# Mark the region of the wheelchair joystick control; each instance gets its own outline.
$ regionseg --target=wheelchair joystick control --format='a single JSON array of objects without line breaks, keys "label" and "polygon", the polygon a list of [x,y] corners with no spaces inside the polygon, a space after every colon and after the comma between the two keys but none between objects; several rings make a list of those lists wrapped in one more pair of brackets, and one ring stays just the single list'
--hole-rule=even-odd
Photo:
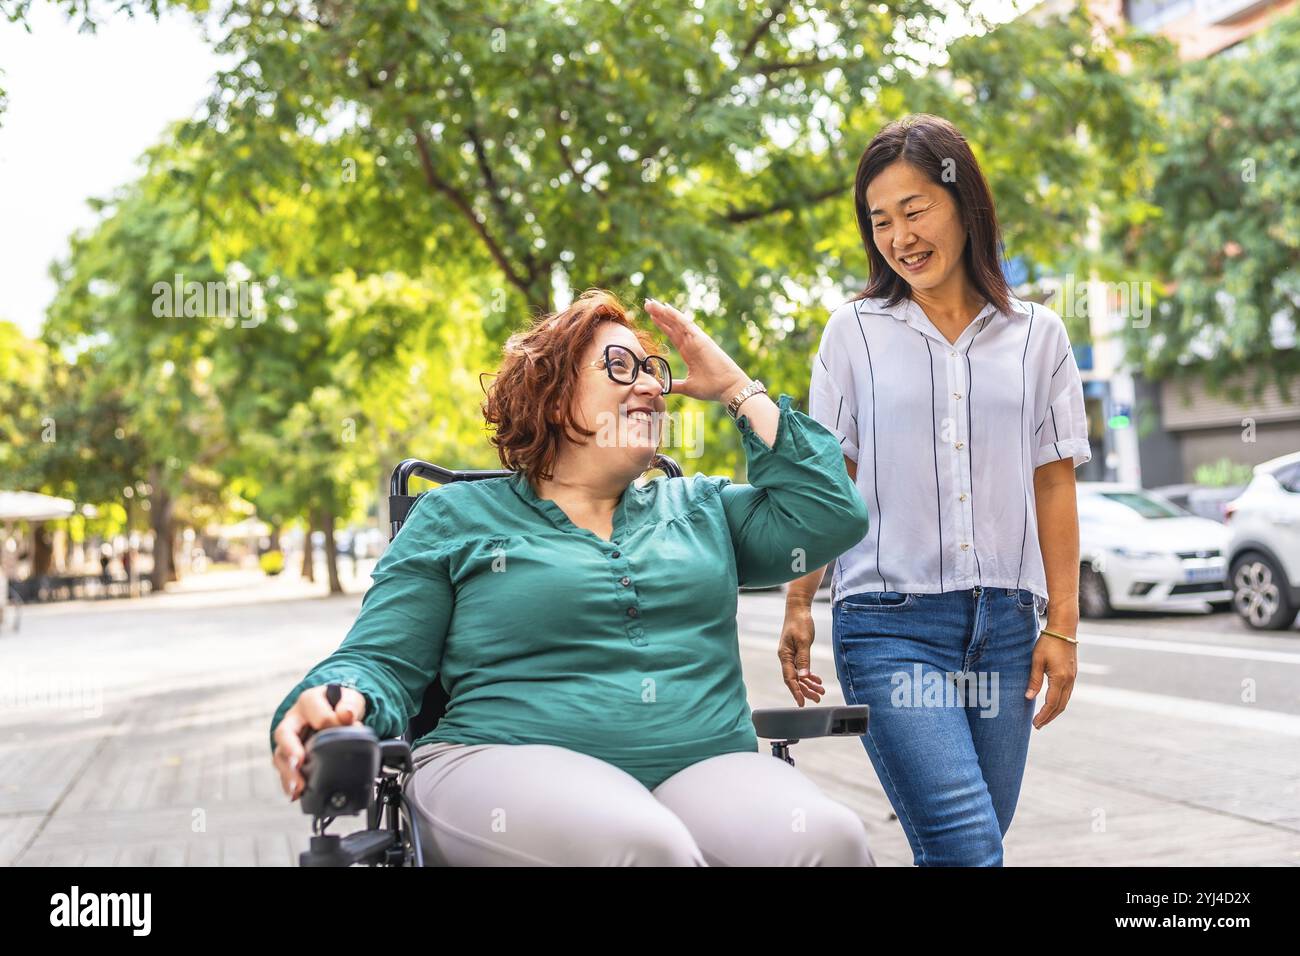
[{"label": "wheelchair joystick control", "polygon": [[306,784],[300,799],[301,810],[314,817],[351,815],[367,810],[374,800],[374,781],[380,774],[382,754],[380,742],[371,728],[364,725],[349,725],[322,729],[313,733],[307,741],[303,772]]},{"label": "wheelchair joystick control", "polygon": [[[342,686],[336,683],[331,683],[326,685],[326,700],[332,710],[336,710],[338,704],[342,697]],[[311,739],[317,731],[309,726],[302,731],[302,739],[304,743]]]}]

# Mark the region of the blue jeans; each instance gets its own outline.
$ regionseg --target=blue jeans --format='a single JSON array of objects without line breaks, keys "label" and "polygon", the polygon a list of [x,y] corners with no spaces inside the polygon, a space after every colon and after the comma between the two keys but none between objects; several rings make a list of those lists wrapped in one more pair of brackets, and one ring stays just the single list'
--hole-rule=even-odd
[{"label": "blue jeans", "polygon": [[1035,702],[1025,698],[1033,650],[1040,630],[1034,594],[1025,589],[977,588],[970,590],[930,594],[875,591],[846,595],[833,608],[833,642],[837,675],[848,704],[870,706],[868,731],[861,740],[911,845],[916,866],[1002,866],[1002,839],[1009,827],[1017,803],[1026,761]]}]

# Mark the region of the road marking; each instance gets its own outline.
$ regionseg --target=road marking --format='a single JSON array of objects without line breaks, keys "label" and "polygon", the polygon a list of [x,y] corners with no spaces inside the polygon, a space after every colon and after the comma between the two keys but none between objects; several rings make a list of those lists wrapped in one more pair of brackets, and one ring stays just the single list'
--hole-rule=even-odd
[{"label": "road marking", "polygon": [[[1156,715],[1300,737],[1300,715],[1168,695],[1081,683],[1075,683],[1070,701],[1079,700],[1104,706],[1135,710]],[[759,651],[775,651],[775,642],[751,637],[741,637],[739,641],[742,647]],[[815,660],[835,666],[833,652],[823,644],[813,644],[812,655]]]},{"label": "road marking", "polygon": [[[1274,639],[1284,641],[1300,637],[1300,631],[1294,628],[1275,632],[1253,630],[1243,626],[1236,630],[1234,623],[1238,621],[1235,615],[1223,614],[1216,616],[1225,629],[1218,631],[1205,630],[1196,626],[1184,626],[1180,620],[1176,625],[1172,616],[1152,616],[1152,620],[1148,622],[1138,617],[1129,618],[1125,621],[1094,619],[1084,619],[1080,622],[1082,627],[1102,629],[1097,633],[1121,635],[1136,630],[1144,630],[1154,634],[1169,631],[1191,638],[1218,641],[1226,637]],[[1207,623],[1187,614],[1188,623],[1192,625]]]},{"label": "road marking", "polygon": [[1158,638],[1135,638],[1085,629],[1080,631],[1081,640],[1091,645],[1208,657],[1214,657],[1288,664],[1300,664],[1300,652],[1229,646],[1196,642],[1167,640]]},{"label": "road marking", "polygon": [[1182,719],[1200,721],[1226,727],[1235,727],[1300,737],[1300,715],[1253,708],[1097,685],[1076,683],[1071,695],[1071,702],[1077,699],[1093,703]]},{"label": "road marking", "polygon": [[[751,637],[740,637],[740,644],[745,647],[756,650],[774,650],[776,644],[767,642],[763,639]],[[1103,675],[1110,673],[1114,668],[1110,665],[1080,662],[1078,666],[1078,672]],[[814,659],[833,665],[834,663],[833,652],[823,644],[814,643],[812,651]]]},{"label": "road marking", "polygon": [[1101,646],[1146,650],[1156,652],[1186,654],[1196,656],[1217,657],[1291,664],[1300,664],[1300,653],[1252,648],[1244,648],[1179,641],[1124,637],[1112,635],[1104,635],[1089,631],[1085,631],[1080,634],[1082,641]]}]

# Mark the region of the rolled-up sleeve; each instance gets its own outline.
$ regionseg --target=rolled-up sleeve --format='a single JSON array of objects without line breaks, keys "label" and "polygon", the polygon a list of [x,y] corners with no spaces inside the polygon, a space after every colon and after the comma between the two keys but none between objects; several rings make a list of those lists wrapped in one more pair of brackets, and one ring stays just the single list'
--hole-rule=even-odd
[{"label": "rolled-up sleeve", "polygon": [[1076,360],[1063,323],[1056,317],[1056,347],[1048,353],[1051,366],[1043,371],[1050,376],[1049,399],[1047,408],[1038,426],[1035,468],[1071,456],[1075,468],[1089,461],[1091,456],[1082,383]]},{"label": "rolled-up sleeve", "polygon": [[303,690],[332,682],[358,690],[366,699],[364,722],[382,739],[401,736],[440,666],[453,603],[453,593],[449,577],[445,529],[438,516],[436,493],[426,493],[416,501],[405,523],[373,569],[371,585],[364,596],[360,612],[339,648],[309,671],[305,678],[291,690],[277,709],[271,723],[271,748],[275,751],[274,730]]},{"label": "rolled-up sleeve", "polygon": [[734,484],[725,480],[720,492],[735,551],[739,584],[747,586],[765,586],[787,582],[826,564],[858,543],[868,532],[868,515],[864,502],[847,473],[840,438],[813,419],[791,408],[791,396],[782,394],[778,402],[779,416],[776,435],[772,448],[759,438],[744,414],[737,419],[747,460],[749,484]]},{"label": "rolled-up sleeve", "polygon": [[809,397],[809,416],[834,434],[839,443],[842,454],[856,462],[859,456],[857,441],[857,405],[853,374],[845,351],[836,347],[832,339],[834,327],[828,326],[813,364]]}]

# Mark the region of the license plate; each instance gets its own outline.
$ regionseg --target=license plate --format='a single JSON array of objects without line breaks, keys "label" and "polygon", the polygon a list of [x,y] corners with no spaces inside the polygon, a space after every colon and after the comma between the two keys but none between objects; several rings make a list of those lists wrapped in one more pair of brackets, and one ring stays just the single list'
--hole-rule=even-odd
[{"label": "license plate", "polygon": [[1184,570],[1184,579],[1185,583],[1201,583],[1209,581],[1220,580],[1224,580],[1224,572],[1222,568],[1214,567],[1206,568],[1193,568]]}]

